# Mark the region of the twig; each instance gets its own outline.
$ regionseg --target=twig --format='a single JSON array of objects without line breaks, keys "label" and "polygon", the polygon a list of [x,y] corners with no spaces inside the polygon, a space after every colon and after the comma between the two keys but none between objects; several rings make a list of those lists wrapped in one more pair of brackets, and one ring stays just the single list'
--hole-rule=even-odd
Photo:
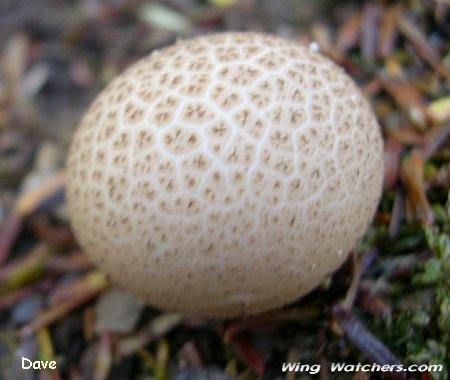
[{"label": "twig", "polygon": [[[358,320],[348,312],[340,305],[334,305],[332,312],[339,326],[344,332],[348,339],[371,361],[380,365],[401,365],[401,363],[397,357],[379,340]],[[397,373],[398,378],[406,378],[405,373]]]},{"label": "twig", "polygon": [[74,298],[59,304],[39,314],[37,318],[27,325],[26,325],[19,330],[19,336],[23,338],[27,337],[34,333],[39,328],[47,326],[61,318],[73,310],[95,297],[107,288],[109,284],[105,276],[99,272],[94,272],[90,274],[92,280],[90,289],[88,289],[83,293]]},{"label": "twig", "polygon": [[22,217],[18,215],[13,212],[11,212],[6,219],[5,223],[0,232],[0,266],[8,259],[11,249],[17,237],[20,232],[22,225]]}]

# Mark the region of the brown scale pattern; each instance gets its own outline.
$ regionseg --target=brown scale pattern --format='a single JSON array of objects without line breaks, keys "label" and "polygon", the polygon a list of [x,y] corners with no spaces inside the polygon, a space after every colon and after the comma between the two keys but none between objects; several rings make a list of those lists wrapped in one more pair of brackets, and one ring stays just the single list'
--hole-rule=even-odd
[{"label": "brown scale pattern", "polygon": [[285,304],[308,292],[339,266],[371,220],[380,195],[383,169],[380,130],[368,104],[350,78],[327,58],[296,43],[265,35],[250,33],[224,33],[182,41],[145,57],[116,78],[95,100],[82,120],[73,140],[67,164],[67,200],[74,231],[85,252],[119,284],[156,306],[189,314],[222,317],[252,314]]}]

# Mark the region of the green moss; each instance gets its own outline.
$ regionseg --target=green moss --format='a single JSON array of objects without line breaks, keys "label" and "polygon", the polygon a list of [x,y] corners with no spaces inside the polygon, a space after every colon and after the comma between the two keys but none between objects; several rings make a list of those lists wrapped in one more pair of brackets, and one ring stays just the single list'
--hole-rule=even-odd
[{"label": "green moss", "polygon": [[[391,245],[390,252],[398,252],[409,253],[413,252],[418,255],[425,250],[429,250],[431,258],[416,265],[409,279],[396,280],[391,283],[390,294],[393,304],[392,318],[387,321],[377,321],[374,325],[379,337],[398,354],[404,358],[405,364],[438,364],[443,365],[445,371],[432,373],[434,379],[447,379],[449,375],[447,368],[450,368],[450,237],[449,233],[450,219],[450,192],[446,206],[435,207],[439,212],[435,213],[436,219],[433,227],[425,227],[415,233],[410,233],[417,227],[410,225],[406,225],[395,242]],[[384,274],[388,273],[391,259],[387,259],[380,263]]]}]

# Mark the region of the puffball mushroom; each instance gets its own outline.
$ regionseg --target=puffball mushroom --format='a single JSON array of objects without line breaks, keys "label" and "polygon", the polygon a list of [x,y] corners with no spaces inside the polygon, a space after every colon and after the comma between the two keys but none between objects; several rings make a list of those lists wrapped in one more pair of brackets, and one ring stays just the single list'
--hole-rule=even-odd
[{"label": "puffball mushroom", "polygon": [[74,233],[85,253],[119,285],[157,307],[190,315],[224,318],[259,313],[294,301],[317,286],[343,263],[349,251],[363,234],[374,214],[382,188],[383,160],[380,129],[368,103],[350,77],[323,55],[297,43],[263,34],[249,33],[223,33],[179,41],[140,60],[111,82],[93,103],[82,120],[71,145],[67,166],[67,202]]}]

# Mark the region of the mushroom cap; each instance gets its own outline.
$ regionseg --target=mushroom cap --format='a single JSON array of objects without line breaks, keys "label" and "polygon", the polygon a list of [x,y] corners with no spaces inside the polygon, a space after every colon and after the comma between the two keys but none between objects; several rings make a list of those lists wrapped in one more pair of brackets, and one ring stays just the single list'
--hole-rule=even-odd
[{"label": "mushroom cap", "polygon": [[319,53],[290,41],[262,34],[228,32],[185,40],[153,53],[130,67],[103,90],[86,113],[73,139],[67,164],[67,197],[69,214],[76,237],[86,254],[119,285],[157,307],[190,315],[224,318],[258,313],[292,302],[317,286],[343,263],[349,251],[363,234],[372,218],[381,194],[383,169],[383,150],[380,129],[368,103],[350,77],[331,61]]}]

